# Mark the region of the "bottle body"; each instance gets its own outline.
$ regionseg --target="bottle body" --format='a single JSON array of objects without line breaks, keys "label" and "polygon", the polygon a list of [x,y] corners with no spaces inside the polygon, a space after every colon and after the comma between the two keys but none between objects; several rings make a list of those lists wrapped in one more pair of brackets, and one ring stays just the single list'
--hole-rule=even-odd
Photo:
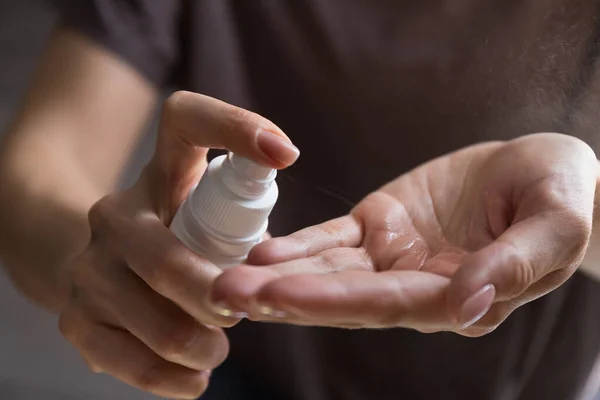
[{"label": "bottle body", "polygon": [[250,250],[261,241],[268,227],[268,217],[277,200],[278,189],[274,179],[276,174],[274,170],[257,165],[246,159],[229,153],[228,155],[215,158],[209,165],[199,184],[193,188],[178,210],[171,224],[171,230],[188,248],[222,268],[226,268],[238,265],[245,261]]}]

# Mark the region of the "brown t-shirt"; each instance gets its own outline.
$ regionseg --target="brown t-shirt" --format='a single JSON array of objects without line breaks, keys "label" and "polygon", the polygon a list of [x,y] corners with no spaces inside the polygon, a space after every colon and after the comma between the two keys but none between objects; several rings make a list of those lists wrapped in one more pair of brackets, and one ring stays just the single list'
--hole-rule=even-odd
[{"label": "brown t-shirt", "polygon": [[[431,158],[480,141],[513,138],[530,132],[555,131],[578,136],[600,151],[597,129],[600,124],[600,76],[597,65],[600,48],[600,0],[474,0],[452,1],[375,0],[67,0],[54,2],[66,23],[118,53],[158,86],[173,84],[257,111],[280,125],[303,151],[299,162],[279,178],[281,196],[270,226],[274,235],[282,234],[344,214],[368,192]],[[231,359],[244,373],[282,398],[296,400],[482,399],[514,400],[547,399],[576,399],[600,347],[600,285],[578,273],[558,290],[516,311],[493,333],[475,340],[448,333],[426,335],[404,329],[350,331],[252,323],[244,323],[229,332],[232,343]]]}]

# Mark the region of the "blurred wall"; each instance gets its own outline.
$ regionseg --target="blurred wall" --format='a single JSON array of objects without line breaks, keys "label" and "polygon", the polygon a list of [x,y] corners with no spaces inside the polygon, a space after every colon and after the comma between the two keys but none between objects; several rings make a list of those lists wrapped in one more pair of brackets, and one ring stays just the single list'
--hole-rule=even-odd
[{"label": "blurred wall", "polygon": [[[153,399],[153,397],[130,388],[105,375],[90,372],[77,353],[58,333],[56,317],[39,310],[19,295],[1,270],[0,275],[0,400],[80,400],[118,400],[122,399],[133,400]],[[55,16],[37,0],[0,0],[0,136],[5,129],[8,121],[23,94],[28,80],[50,31],[55,24]],[[124,180],[129,183],[137,176],[141,167],[146,161],[153,145],[153,136],[149,135],[141,145],[139,152],[134,158]]]}]

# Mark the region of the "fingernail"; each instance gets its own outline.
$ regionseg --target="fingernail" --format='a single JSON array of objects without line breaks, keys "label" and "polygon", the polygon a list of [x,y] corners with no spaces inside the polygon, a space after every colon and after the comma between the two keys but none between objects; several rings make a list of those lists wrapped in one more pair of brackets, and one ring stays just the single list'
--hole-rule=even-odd
[{"label": "fingernail", "polygon": [[282,164],[289,165],[296,161],[300,153],[299,149],[291,143],[288,139],[269,131],[262,131],[258,133],[257,144],[261,151],[268,157]]},{"label": "fingernail", "polygon": [[218,304],[213,306],[216,313],[222,316],[226,317],[235,318],[239,319],[248,317],[248,313],[247,313],[243,311],[234,310],[226,305],[222,304]]},{"label": "fingernail", "polygon": [[273,307],[266,305],[260,305],[258,308],[259,313],[263,315],[275,318],[284,318],[288,315],[283,311],[274,309]]},{"label": "fingernail", "polygon": [[492,305],[494,300],[496,291],[494,285],[488,284],[467,299],[463,304],[461,308],[458,322],[462,329],[468,328],[478,321],[488,312]]}]

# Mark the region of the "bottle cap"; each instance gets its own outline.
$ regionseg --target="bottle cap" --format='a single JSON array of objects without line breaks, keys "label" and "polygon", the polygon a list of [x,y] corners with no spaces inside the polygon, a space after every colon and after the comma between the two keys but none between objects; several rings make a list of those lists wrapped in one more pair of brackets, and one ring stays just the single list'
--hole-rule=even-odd
[{"label": "bottle cap", "polygon": [[231,153],[213,159],[209,165],[200,182],[188,200],[193,219],[211,234],[221,239],[241,242],[248,241],[254,241],[262,236],[267,228],[269,215],[275,204],[278,196],[278,189],[274,181],[276,176],[276,170],[262,166],[248,159],[235,154]]}]

